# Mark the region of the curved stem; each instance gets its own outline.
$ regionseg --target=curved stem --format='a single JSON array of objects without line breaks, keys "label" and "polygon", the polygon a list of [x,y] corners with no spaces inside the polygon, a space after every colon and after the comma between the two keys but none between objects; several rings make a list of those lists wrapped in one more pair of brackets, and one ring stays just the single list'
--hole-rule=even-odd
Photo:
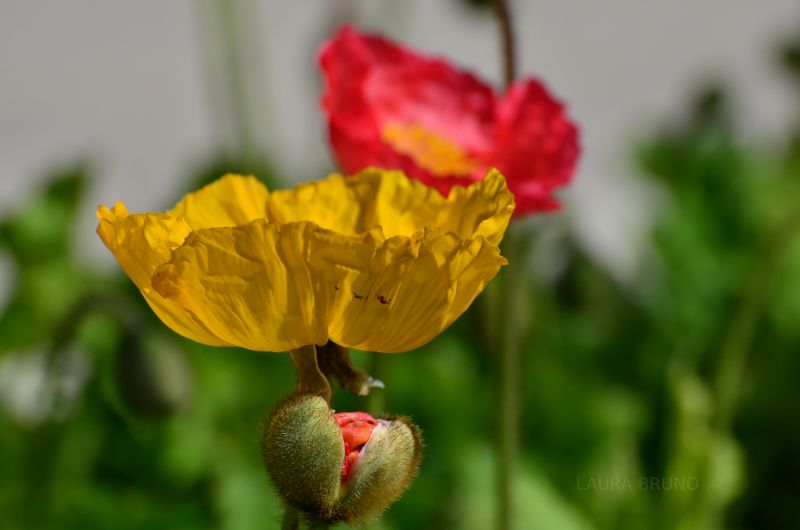
[{"label": "curved stem", "polygon": [[336,379],[343,388],[358,396],[368,396],[372,389],[385,387],[382,382],[363,371],[356,368],[351,361],[349,350],[329,340],[326,345],[317,347],[317,363],[320,370],[329,380]]},{"label": "curved stem", "polygon": [[332,390],[329,382],[318,366],[316,347],[312,344],[291,350],[290,354],[297,370],[298,378],[298,383],[297,392],[303,394],[316,394],[322,396],[329,404],[332,396]]},{"label": "curved stem", "polygon": [[499,26],[503,50],[504,83],[507,90],[516,77],[516,57],[515,40],[508,0],[492,0],[492,4]]}]

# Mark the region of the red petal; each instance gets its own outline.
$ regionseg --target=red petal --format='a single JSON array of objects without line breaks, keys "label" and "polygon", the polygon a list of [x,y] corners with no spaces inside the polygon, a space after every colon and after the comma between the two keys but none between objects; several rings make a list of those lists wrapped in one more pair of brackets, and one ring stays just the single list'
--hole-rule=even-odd
[{"label": "red petal", "polygon": [[334,418],[341,430],[345,448],[345,454],[341,473],[343,481],[347,478],[362,449],[369,440],[378,421],[368,414],[361,412],[347,412],[343,413],[335,413]]},{"label": "red petal", "polygon": [[568,183],[573,175],[579,152],[577,127],[567,118],[563,105],[552,97],[541,83],[533,79],[514,83],[506,94],[499,99],[497,107],[497,134],[495,138],[495,150],[491,156],[492,162],[506,177],[516,200],[515,216],[534,211],[557,209],[559,204],[551,197],[553,190]]},{"label": "red petal", "polygon": [[[444,61],[426,58],[380,37],[358,33],[350,27],[343,27],[320,51],[320,63],[326,80],[322,104],[329,117],[329,131],[336,156],[345,171],[352,173],[369,166],[378,166],[409,171],[416,164],[409,158],[399,154],[381,140],[380,131],[388,123],[419,124],[457,143],[470,151],[485,151],[490,148],[494,106],[493,90],[470,74],[458,71]],[[434,177],[418,167],[417,175]]]},{"label": "red petal", "polygon": [[[563,105],[552,97],[540,82],[532,79],[515,83],[505,95],[497,96],[491,88],[468,72],[458,70],[445,61],[426,57],[377,36],[362,34],[349,27],[344,27],[321,49],[320,60],[325,80],[325,91],[322,103],[328,117],[330,141],[337,160],[344,172],[353,173],[369,166],[399,169],[446,194],[454,184],[463,185],[482,178],[489,167],[497,167],[506,177],[517,202],[516,216],[531,212],[557,209],[559,204],[551,196],[555,189],[568,183],[574,171],[579,150],[577,128],[566,116]],[[381,131],[389,124],[418,125],[453,142],[482,164],[473,174],[460,177],[432,174],[410,157],[398,152],[381,138]]]}]

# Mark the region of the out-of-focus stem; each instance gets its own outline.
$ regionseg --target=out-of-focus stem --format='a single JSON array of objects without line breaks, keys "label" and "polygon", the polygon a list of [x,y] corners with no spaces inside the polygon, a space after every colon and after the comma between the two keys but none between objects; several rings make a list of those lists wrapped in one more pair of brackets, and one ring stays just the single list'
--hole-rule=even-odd
[{"label": "out-of-focus stem", "polygon": [[518,464],[521,412],[521,351],[523,339],[522,321],[524,296],[526,291],[524,284],[524,269],[521,234],[518,225],[511,225],[502,249],[509,262],[501,281],[499,297],[499,307],[501,316],[500,353],[499,373],[497,379],[498,387],[497,391],[499,427],[497,449],[497,529],[507,530],[512,527],[516,495],[514,486]]},{"label": "out-of-focus stem", "polygon": [[287,506],[284,513],[281,526],[281,530],[299,530],[300,526],[300,521],[299,514],[298,510],[291,506]]},{"label": "out-of-focus stem", "polygon": [[[386,396],[383,387],[370,391],[366,398],[366,412],[375,417],[379,416],[386,413]],[[385,380],[387,373],[387,367],[384,354],[376,353],[371,353],[369,358],[368,371],[371,375],[379,380]],[[363,528],[363,530],[382,530],[386,528],[381,518],[368,523]]]},{"label": "out-of-focus stem", "polygon": [[515,40],[508,0],[492,0],[492,4],[498,23],[501,36],[503,58],[504,78],[506,89],[511,85],[516,77],[516,57]]},{"label": "out-of-focus stem", "polygon": [[[499,296],[498,305],[503,317],[500,321],[502,325],[499,373],[497,379],[497,392],[500,422],[497,449],[497,487],[496,492],[497,530],[511,529],[516,495],[514,489],[519,449],[521,410],[521,356],[522,334],[521,323],[522,303],[525,292],[522,282],[524,269],[521,237],[513,223],[509,229],[503,249],[509,264],[506,268]],[[516,61],[515,40],[508,0],[491,0],[501,35],[504,81],[506,91],[516,78]]]},{"label": "out-of-focus stem", "polygon": [[[722,438],[729,436],[739,400],[739,395],[746,376],[749,353],[767,293],[777,267],[793,239],[800,234],[800,205],[793,208],[765,237],[755,258],[751,269],[744,281],[740,298],[729,324],[721,345],[713,386],[716,408],[710,427],[715,437]],[[721,521],[723,508],[714,497],[714,491],[705,485],[712,482],[712,454],[703,454],[699,480],[701,488],[694,497],[692,510],[683,516],[684,521],[689,521],[697,527],[709,527],[708,521]]]},{"label": "out-of-focus stem", "polygon": [[233,0],[226,0],[217,3],[222,37],[227,53],[228,81],[230,89],[232,111],[241,154],[247,163],[251,162],[255,155],[255,141],[249,117],[248,100],[248,94],[246,88],[244,57],[241,50],[240,35],[238,22],[240,14],[236,11],[242,7],[240,3]]},{"label": "out-of-focus stem", "polygon": [[744,286],[742,296],[730,324],[721,347],[715,383],[717,399],[716,429],[721,432],[728,430],[733,419],[739,395],[747,368],[747,356],[770,281],[781,258],[794,237],[800,232],[800,206],[793,209],[767,236],[763,244],[762,249]]},{"label": "out-of-focus stem", "polygon": [[219,122],[216,128],[225,130],[223,141],[228,142],[228,135],[232,135],[234,153],[245,165],[251,165],[258,154],[258,142],[253,102],[250,97],[251,92],[247,87],[253,83],[252,76],[248,76],[248,71],[246,63],[248,48],[243,36],[247,34],[246,28],[242,28],[243,22],[253,18],[251,13],[245,11],[252,8],[251,3],[234,0],[206,0],[198,3],[200,37],[205,49],[201,58],[205,64],[208,88],[210,92],[210,110],[214,118]]},{"label": "out-of-focus stem", "polygon": [[[284,512],[281,526],[281,530],[300,530],[301,526],[301,523],[299,511],[295,508],[291,506],[287,506]],[[311,530],[327,530],[331,526],[324,522],[311,520],[307,520],[307,527]]]},{"label": "out-of-focus stem", "polygon": [[[382,389],[374,390],[369,393],[367,397],[367,412],[374,416],[382,414],[386,412],[386,403],[385,394]],[[386,376],[387,368],[383,354],[376,353],[372,353],[370,357],[369,366],[368,370],[371,375],[379,380],[383,380]]]}]

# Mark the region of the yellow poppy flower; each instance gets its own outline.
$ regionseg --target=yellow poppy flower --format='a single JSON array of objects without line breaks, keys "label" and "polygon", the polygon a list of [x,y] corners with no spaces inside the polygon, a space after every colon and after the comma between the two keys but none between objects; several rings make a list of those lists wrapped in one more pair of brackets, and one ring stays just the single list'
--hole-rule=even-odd
[{"label": "yellow poppy flower", "polygon": [[177,333],[204,344],[237,346],[259,351],[285,351],[308,345],[322,345],[331,340],[343,346],[379,352],[403,352],[427,343],[460,316],[505,262],[498,248],[515,205],[502,175],[493,169],[485,179],[469,187],[454,187],[447,198],[399,172],[371,168],[349,178],[337,175],[290,190],[270,192],[253,177],[229,175],[185,197],[167,213],[129,214],[122,203],[98,209],[98,233],[161,320]]}]

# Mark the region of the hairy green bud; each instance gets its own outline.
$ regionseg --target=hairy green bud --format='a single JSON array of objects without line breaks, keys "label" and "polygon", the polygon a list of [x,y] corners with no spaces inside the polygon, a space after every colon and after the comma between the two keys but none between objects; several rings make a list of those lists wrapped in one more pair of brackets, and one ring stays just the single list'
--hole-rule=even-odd
[{"label": "hairy green bud", "polygon": [[322,520],[327,520],[334,514],[340,487],[340,473],[345,453],[340,430],[325,399],[316,395],[306,394],[293,397],[279,405],[265,427],[262,446],[262,454],[266,468],[279,493],[287,503]]},{"label": "hairy green bud", "polygon": [[364,413],[334,413],[322,396],[302,394],[290,398],[279,405],[265,424],[262,440],[262,452],[266,468],[279,494],[285,502],[304,512],[313,519],[329,523],[344,521],[350,524],[359,524],[376,518],[408,488],[417,472],[421,457],[422,443],[419,429],[406,418],[376,418]]}]

